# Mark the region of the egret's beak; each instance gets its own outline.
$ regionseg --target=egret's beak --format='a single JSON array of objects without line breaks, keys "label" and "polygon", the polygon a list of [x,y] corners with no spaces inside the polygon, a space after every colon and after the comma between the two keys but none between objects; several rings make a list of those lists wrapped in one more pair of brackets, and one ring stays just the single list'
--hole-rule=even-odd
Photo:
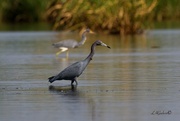
[{"label": "egret's beak", "polygon": [[106,45],[105,43],[101,43],[101,45],[106,47],[110,49],[111,49],[110,46]]}]

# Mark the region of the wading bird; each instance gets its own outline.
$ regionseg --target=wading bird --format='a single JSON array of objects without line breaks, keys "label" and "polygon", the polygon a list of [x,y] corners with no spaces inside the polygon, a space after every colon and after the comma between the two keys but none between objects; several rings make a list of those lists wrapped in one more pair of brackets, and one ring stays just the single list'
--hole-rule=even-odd
[{"label": "wading bird", "polygon": [[[77,42],[77,41],[72,39],[60,41],[60,42],[55,43],[51,44],[56,48],[59,48],[61,50],[57,52],[56,55],[57,56],[63,52],[67,51],[69,48],[77,48],[81,46],[85,43],[86,39],[86,34],[89,33],[93,33],[91,34],[95,33],[89,29],[87,29],[83,32],[81,41]],[[66,53],[66,56],[68,56],[68,53]]]},{"label": "wading bird", "polygon": [[92,59],[93,56],[95,52],[95,47],[98,46],[104,46],[108,48],[110,48],[110,47],[106,45],[106,44],[99,40],[98,40],[94,42],[91,47],[91,51],[90,53],[84,60],[74,63],[68,67],[66,68],[58,74],[55,76],[50,77],[48,78],[50,83],[51,83],[57,80],[71,80],[71,84],[72,86],[75,81],[76,85],[78,84],[76,79],[80,76],[87,66]]}]

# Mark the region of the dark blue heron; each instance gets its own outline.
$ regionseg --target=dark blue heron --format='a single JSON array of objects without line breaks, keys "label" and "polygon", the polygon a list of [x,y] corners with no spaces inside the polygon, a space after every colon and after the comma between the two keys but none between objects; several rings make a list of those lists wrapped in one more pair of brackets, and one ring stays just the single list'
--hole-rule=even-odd
[{"label": "dark blue heron", "polygon": [[93,56],[95,52],[95,47],[98,46],[104,46],[110,48],[110,47],[106,45],[106,44],[99,40],[98,40],[94,42],[91,47],[91,51],[89,55],[88,54],[87,58],[81,61],[74,63],[68,67],[66,68],[58,74],[55,76],[49,77],[49,82],[51,83],[57,80],[71,80],[71,84],[72,86],[75,81],[77,86],[77,84],[78,84],[76,79],[80,76],[87,66],[92,59]]},{"label": "dark blue heron", "polygon": [[56,48],[59,48],[61,50],[57,52],[56,55],[57,56],[63,52],[67,51],[69,48],[78,48],[78,47],[83,45],[85,43],[86,39],[86,34],[89,33],[95,33],[89,29],[87,29],[83,32],[81,41],[77,42],[77,41],[72,39],[60,41],[60,42],[55,43],[51,44]]}]

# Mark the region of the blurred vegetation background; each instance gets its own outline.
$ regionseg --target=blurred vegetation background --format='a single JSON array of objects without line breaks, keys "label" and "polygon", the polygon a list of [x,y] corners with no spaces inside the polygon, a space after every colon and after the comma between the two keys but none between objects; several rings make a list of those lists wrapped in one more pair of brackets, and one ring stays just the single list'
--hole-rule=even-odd
[{"label": "blurred vegetation background", "polygon": [[142,33],[145,28],[146,24],[159,21],[174,20],[180,20],[180,0],[106,0],[108,1],[102,0],[0,0],[0,23],[27,23],[46,22],[52,25],[52,29],[57,30],[64,30],[68,29],[73,30],[79,30],[83,28],[88,27],[96,31],[102,31],[108,33],[116,33],[124,35],[125,34],[133,34]]}]

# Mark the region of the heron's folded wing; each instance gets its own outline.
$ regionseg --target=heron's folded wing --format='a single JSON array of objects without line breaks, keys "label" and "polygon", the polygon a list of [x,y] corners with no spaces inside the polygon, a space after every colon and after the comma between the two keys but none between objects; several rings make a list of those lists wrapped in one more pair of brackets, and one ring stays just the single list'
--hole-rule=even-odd
[{"label": "heron's folded wing", "polygon": [[71,80],[76,77],[77,77],[81,74],[83,70],[82,71],[82,66],[81,62],[77,62],[73,64],[66,68],[61,72],[56,76],[58,76],[62,78],[60,79]]},{"label": "heron's folded wing", "polygon": [[56,47],[62,47],[73,48],[79,43],[77,41],[73,40],[65,40],[52,44]]}]

